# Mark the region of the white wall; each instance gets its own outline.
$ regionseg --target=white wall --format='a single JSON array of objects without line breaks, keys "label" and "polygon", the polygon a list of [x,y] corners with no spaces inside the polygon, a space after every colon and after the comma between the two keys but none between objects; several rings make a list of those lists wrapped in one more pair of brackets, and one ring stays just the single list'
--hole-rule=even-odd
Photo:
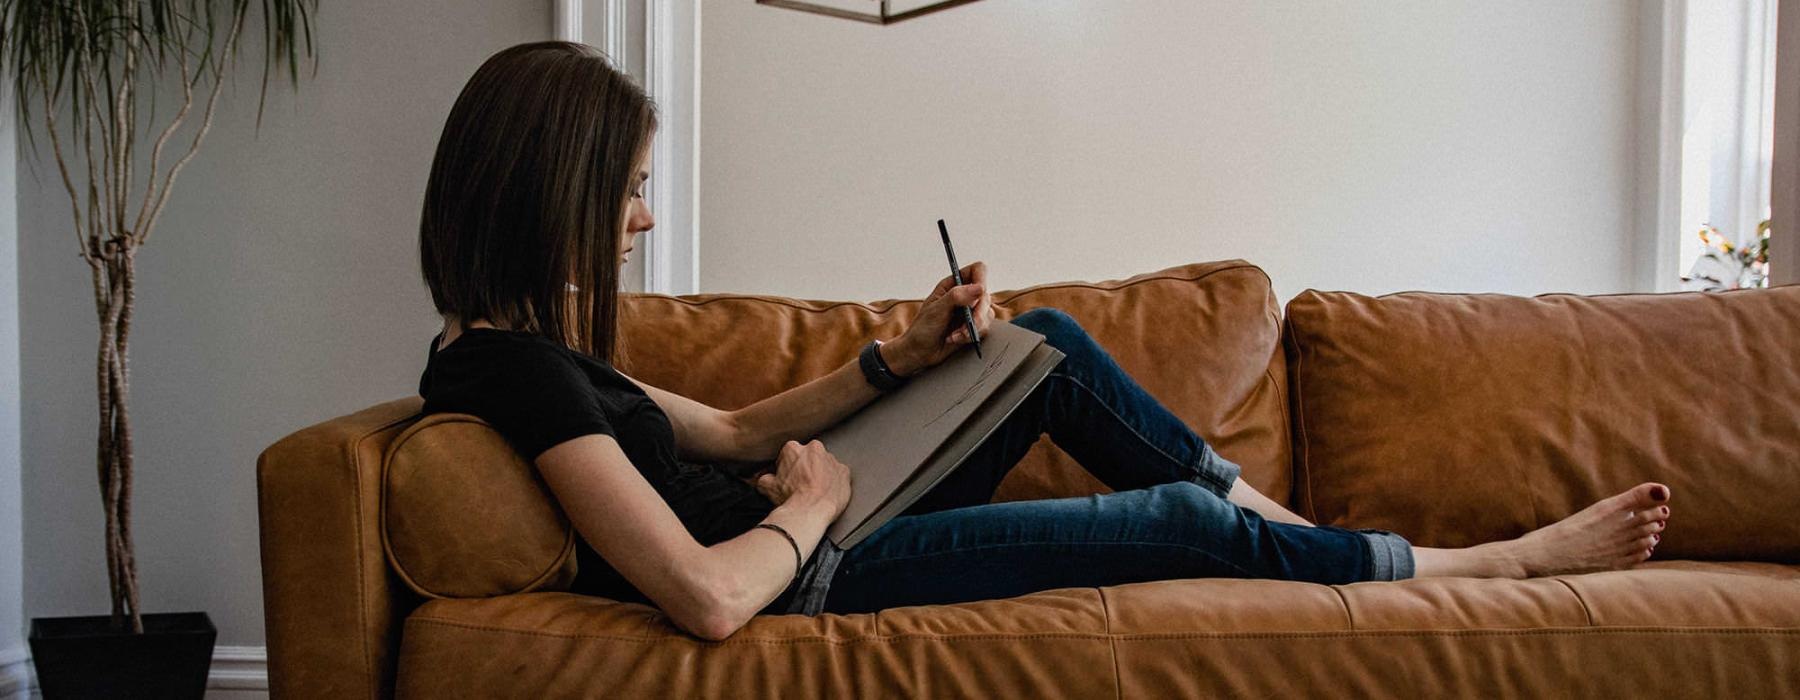
[{"label": "white wall", "polygon": [[[322,54],[317,76],[294,89],[272,85],[260,135],[254,131],[261,38],[245,46],[243,68],[224,94],[212,132],[181,178],[138,263],[139,287],[130,354],[137,475],[136,523],[143,606],[147,612],[205,610],[215,620],[221,646],[261,646],[263,636],[254,459],[270,443],[306,425],[415,393],[429,342],[440,326],[418,273],[417,228],[425,180],[444,118],[465,81],[488,55],[514,43],[550,38],[549,3],[475,0],[387,0],[324,4],[315,33]],[[29,616],[105,614],[109,609],[94,449],[97,432],[94,366],[98,334],[89,277],[68,228],[69,209],[45,143],[37,169],[19,168],[20,305],[22,320],[25,612]]]},{"label": "white wall", "polygon": [[702,54],[701,291],[750,291],[822,298],[917,297],[948,271],[932,223],[947,218],[961,260],[988,260],[995,290],[1054,280],[1115,278],[1191,261],[1241,257],[1265,267],[1283,299],[1309,287],[1363,291],[1615,292],[1636,286],[1640,242],[1633,239],[1638,13],[1659,4],[1617,0],[1508,2],[1227,0],[985,0],[883,28],[745,2],[704,2]]},{"label": "white wall", "polygon": [[24,688],[27,631],[23,613],[23,531],[20,466],[20,403],[17,184],[15,179],[14,116],[13,86],[10,80],[0,79],[0,698]]}]

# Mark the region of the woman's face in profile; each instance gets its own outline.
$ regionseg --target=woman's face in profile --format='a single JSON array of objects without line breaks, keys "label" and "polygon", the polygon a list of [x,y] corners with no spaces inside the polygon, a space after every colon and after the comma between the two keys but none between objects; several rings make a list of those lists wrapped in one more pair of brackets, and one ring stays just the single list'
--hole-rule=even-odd
[{"label": "woman's face in profile", "polygon": [[644,194],[651,166],[650,150],[648,144],[638,159],[637,165],[630,174],[629,189],[629,199],[624,209],[625,222],[621,227],[620,256],[618,264],[622,266],[629,258],[629,252],[633,249],[637,235],[648,231],[654,227],[655,222]]}]

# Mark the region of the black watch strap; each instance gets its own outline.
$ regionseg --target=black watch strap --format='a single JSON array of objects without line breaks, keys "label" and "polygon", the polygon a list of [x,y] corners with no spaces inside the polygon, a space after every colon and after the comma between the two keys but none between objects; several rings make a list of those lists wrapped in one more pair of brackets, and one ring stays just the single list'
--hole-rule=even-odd
[{"label": "black watch strap", "polygon": [[893,390],[905,384],[908,380],[893,373],[881,357],[878,349],[883,342],[878,339],[871,341],[864,346],[859,356],[859,365],[866,380],[877,389],[884,392]]}]

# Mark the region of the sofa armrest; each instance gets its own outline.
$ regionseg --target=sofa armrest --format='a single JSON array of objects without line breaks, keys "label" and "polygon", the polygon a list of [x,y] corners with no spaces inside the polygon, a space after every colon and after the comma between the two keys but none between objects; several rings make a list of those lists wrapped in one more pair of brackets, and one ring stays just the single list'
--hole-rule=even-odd
[{"label": "sofa armrest", "polygon": [[381,548],[379,517],[381,459],[388,443],[417,418],[423,399],[412,397],[381,404],[304,429],[277,441],[258,457],[257,479],[264,610],[271,694],[275,697],[392,697],[401,619],[418,603],[412,592],[394,582]]}]

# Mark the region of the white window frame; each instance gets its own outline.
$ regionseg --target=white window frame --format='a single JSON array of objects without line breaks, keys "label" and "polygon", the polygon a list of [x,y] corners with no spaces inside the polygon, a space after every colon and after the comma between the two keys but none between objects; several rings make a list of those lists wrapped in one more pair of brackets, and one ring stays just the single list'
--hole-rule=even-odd
[{"label": "white window frame", "polygon": [[[1639,172],[1640,196],[1637,203],[1642,245],[1638,254],[1639,268],[1635,286],[1646,291],[1668,292],[1682,290],[1680,278],[1690,272],[1683,250],[1694,246],[1700,222],[1716,225],[1723,234],[1746,242],[1763,216],[1777,217],[1782,201],[1779,158],[1771,165],[1769,153],[1781,137],[1775,125],[1763,121],[1763,109],[1780,98],[1768,83],[1767,72],[1745,66],[1745,79],[1763,78],[1762,90],[1745,89],[1740,102],[1740,120],[1710,126],[1699,116],[1702,96],[1690,91],[1695,80],[1713,80],[1711,74],[1695,73],[1706,57],[1693,55],[1693,10],[1713,9],[1708,0],[1658,0],[1642,5],[1640,65],[1643,124],[1639,144],[1646,157]],[[1763,56],[1773,52],[1778,0],[1768,0],[1768,6],[1745,16],[1754,35],[1744,37],[1746,50]],[[1719,128],[1737,131],[1738,151],[1724,156],[1735,172],[1729,175],[1709,171],[1711,141]],[[1775,284],[1786,275],[1777,264]],[[1724,185],[1711,181],[1714,176],[1730,178]],[[1787,0],[1788,9],[1796,11],[1794,0]],[[1785,238],[1777,226],[1775,237]]]},{"label": "white window frame", "polygon": [[552,0],[555,38],[595,45],[635,77],[659,107],[659,132],[652,146],[654,165],[646,193],[657,221],[656,228],[641,240],[648,245],[644,257],[644,291],[665,294],[698,294],[699,218],[699,127],[700,14],[698,0]]}]

